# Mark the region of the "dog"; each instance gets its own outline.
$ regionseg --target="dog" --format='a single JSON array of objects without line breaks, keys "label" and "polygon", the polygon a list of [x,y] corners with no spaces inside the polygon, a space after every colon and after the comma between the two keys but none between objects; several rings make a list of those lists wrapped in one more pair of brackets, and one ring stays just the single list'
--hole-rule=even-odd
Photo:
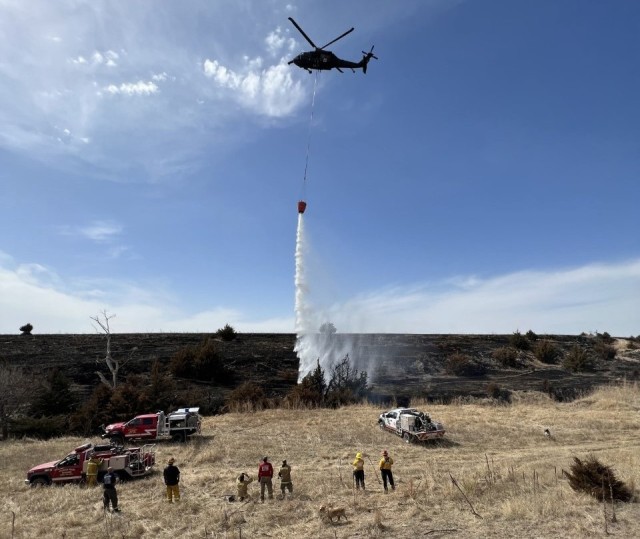
[{"label": "dog", "polygon": [[345,509],[343,508],[328,508],[324,505],[319,508],[319,513],[323,516],[328,518],[333,523],[333,519],[337,517],[338,522],[342,516],[346,520],[348,520],[346,516]]}]

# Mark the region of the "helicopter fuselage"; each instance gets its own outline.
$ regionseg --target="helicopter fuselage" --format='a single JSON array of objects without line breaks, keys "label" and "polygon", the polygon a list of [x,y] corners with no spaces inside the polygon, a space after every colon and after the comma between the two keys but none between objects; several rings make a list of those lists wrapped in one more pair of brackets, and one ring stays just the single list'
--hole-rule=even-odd
[{"label": "helicopter fuselage", "polygon": [[362,62],[353,62],[338,58],[332,51],[320,50],[312,51],[304,52],[296,56],[292,61],[298,67],[308,70],[327,70],[345,68],[349,68],[353,69],[362,67]]}]

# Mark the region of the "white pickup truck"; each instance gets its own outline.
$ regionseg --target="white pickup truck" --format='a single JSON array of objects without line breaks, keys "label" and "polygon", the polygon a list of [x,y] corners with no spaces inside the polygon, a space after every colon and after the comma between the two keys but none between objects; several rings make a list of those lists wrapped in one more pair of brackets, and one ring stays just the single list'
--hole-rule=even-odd
[{"label": "white pickup truck", "polygon": [[407,443],[428,441],[427,440],[442,438],[446,432],[443,424],[431,419],[429,415],[414,408],[396,408],[380,414],[378,424],[380,428],[394,433],[403,438]]}]

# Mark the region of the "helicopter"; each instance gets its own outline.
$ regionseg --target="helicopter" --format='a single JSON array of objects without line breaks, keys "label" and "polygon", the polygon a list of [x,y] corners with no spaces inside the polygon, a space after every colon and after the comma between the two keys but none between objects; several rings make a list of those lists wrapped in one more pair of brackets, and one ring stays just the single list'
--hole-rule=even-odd
[{"label": "helicopter", "polygon": [[366,75],[368,62],[371,58],[378,59],[372,52],[374,47],[372,46],[369,52],[362,51],[363,57],[359,62],[354,62],[338,58],[335,54],[323,49],[354,31],[353,27],[328,43],[322,47],[317,47],[292,17],[287,17],[307,41],[316,50],[300,53],[294,59],[288,62],[289,65],[293,63],[297,66],[306,70],[310,73],[314,70],[330,70],[334,68],[343,73],[342,68],[348,68],[355,72],[355,69],[361,68]]}]

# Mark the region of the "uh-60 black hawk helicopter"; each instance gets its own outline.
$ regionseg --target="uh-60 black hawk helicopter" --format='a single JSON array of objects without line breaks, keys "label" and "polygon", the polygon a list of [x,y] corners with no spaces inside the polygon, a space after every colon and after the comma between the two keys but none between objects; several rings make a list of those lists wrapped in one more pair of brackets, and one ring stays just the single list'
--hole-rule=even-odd
[{"label": "uh-60 black hawk helicopter", "polygon": [[312,70],[330,70],[334,68],[342,73],[342,68],[348,68],[355,72],[355,69],[362,68],[364,74],[366,73],[368,63],[371,58],[378,59],[372,52],[374,47],[372,46],[369,52],[362,51],[364,57],[358,62],[354,62],[338,58],[335,54],[324,49],[350,33],[355,29],[353,27],[328,43],[322,47],[317,47],[292,17],[288,18],[307,41],[316,50],[301,53],[287,64],[293,64],[308,71],[310,74]]}]

